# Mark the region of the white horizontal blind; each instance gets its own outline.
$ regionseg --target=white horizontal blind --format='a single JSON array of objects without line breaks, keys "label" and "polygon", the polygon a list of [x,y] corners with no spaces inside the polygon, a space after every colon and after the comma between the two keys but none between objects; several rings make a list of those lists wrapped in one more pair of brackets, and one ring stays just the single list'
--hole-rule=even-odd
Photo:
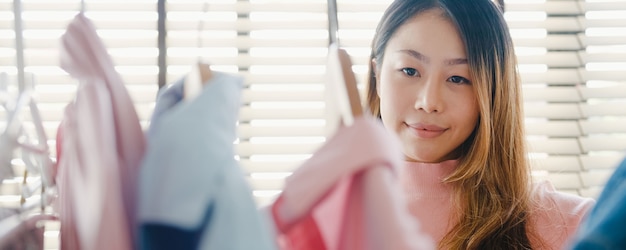
[{"label": "white horizontal blind", "polygon": [[[89,1],[85,4],[86,14],[98,28],[98,32],[114,61],[117,70],[121,74],[134,101],[141,119],[147,121],[154,105],[154,98],[158,89],[156,77],[158,71],[156,60],[158,53],[156,41],[157,34],[156,27],[157,16],[156,9],[156,0],[135,0],[131,2],[125,1]],[[54,156],[56,132],[65,107],[72,99],[75,94],[77,83],[59,67],[59,45],[60,37],[65,31],[67,25],[80,9],[80,1],[76,0],[70,1],[22,0],[22,8],[25,72],[34,77],[35,97],[38,102],[52,153]],[[16,86],[16,64],[15,35],[13,28],[13,0],[0,0],[0,63],[0,72],[8,72],[10,86]],[[25,117],[24,125],[32,130],[29,117]],[[124,10],[118,9],[123,4]],[[6,120],[3,115],[2,122]]]},{"label": "white horizontal blind", "polygon": [[[158,89],[157,82],[157,23],[156,0],[136,0],[130,1],[109,0],[105,1],[86,1],[85,6],[86,14],[94,23],[100,36],[105,44],[135,103],[135,106],[145,126],[154,106],[154,100]],[[55,155],[56,131],[63,114],[63,110],[75,95],[77,82],[70,78],[59,66],[59,41],[68,24],[81,8],[81,0],[21,0],[22,9],[25,73],[34,76],[35,96],[42,116],[52,155]],[[0,72],[8,72],[11,94],[17,93],[15,36],[14,25],[13,0],[0,0]],[[0,190],[0,207],[18,207],[24,164],[15,154],[16,159],[12,161],[16,178],[4,180]],[[45,249],[58,249],[58,223],[46,223]],[[29,116],[25,115],[22,121],[26,130],[33,134],[34,127]],[[6,122],[6,114],[2,111],[0,122]]]},{"label": "white horizontal blind", "polygon": [[[206,13],[204,1],[169,0],[167,5],[168,15],[168,81],[173,82],[189,71],[189,67],[195,63],[198,55],[218,69],[239,73],[247,78],[239,124],[239,138],[237,145],[241,166],[245,169],[248,179],[255,190],[254,194],[260,204],[264,204],[280,191],[285,177],[314,151],[324,140],[324,93],[325,69],[328,41],[326,0],[282,1],[278,0],[220,1],[210,1]],[[389,1],[353,1],[338,1],[341,43],[353,57],[355,71],[361,76],[365,74],[370,44],[376,24]],[[198,32],[199,20],[203,20],[202,31]],[[201,45],[197,44],[199,34]]]},{"label": "white horizontal blind", "polygon": [[580,141],[583,153],[581,157],[582,168],[581,177],[584,188],[580,191],[584,195],[596,195],[606,179],[612,172],[626,150],[626,14],[626,1],[608,1],[588,0],[580,4],[585,12],[582,27],[585,32],[580,35],[581,43],[585,49],[579,54],[584,65],[582,77],[585,84],[581,89],[581,96],[583,100],[581,104],[581,115],[580,126],[582,134]]},{"label": "white horizontal blind", "polygon": [[[212,64],[214,69],[242,74],[246,79],[239,125],[238,156],[260,204],[266,204],[282,187],[284,178],[324,142],[324,89],[326,56],[328,41],[326,0],[169,0],[167,4],[167,79],[170,83],[184,76],[199,57]],[[626,72],[625,1],[543,0],[506,0],[506,16],[514,38],[524,85],[526,120],[535,177],[551,180],[559,190],[595,197],[626,148]],[[86,0],[85,5],[86,15],[93,20],[130,92],[145,128],[153,109],[157,88],[157,0]],[[25,70],[35,76],[36,94],[53,154],[57,127],[62,116],[62,110],[75,94],[77,83],[59,68],[59,39],[67,24],[80,9],[80,0],[23,0]],[[352,57],[357,78],[362,90],[375,26],[391,0],[338,0],[340,41]],[[10,93],[16,93],[16,61],[13,0],[0,0],[0,72],[8,72],[11,84]],[[17,160],[13,162],[17,178],[5,181],[0,188],[0,207],[17,206],[20,177],[24,164]],[[33,130],[28,117],[24,117],[26,127]],[[5,121],[6,115],[0,111],[0,123]],[[200,32],[199,21],[203,21]]]},{"label": "white horizontal blind", "polygon": [[620,40],[617,32],[601,33],[607,26],[620,27],[619,15],[606,15],[617,10],[626,10],[626,5],[617,1],[560,1],[506,1],[506,16],[516,45],[524,89],[527,129],[533,167],[535,176],[540,179],[549,179],[560,190],[592,197],[597,195],[615,166],[623,156],[626,143],[624,126],[626,93],[619,67],[626,57],[616,54],[614,48],[624,47],[624,37]]},{"label": "white horizontal blind", "polygon": [[578,35],[581,31],[579,17],[583,12],[576,1],[511,1],[506,3],[506,17],[513,36],[519,63],[519,68],[523,83],[526,123],[533,174],[539,179],[550,179],[558,189],[575,193],[582,187],[579,175],[581,152],[578,138],[581,134],[578,124],[580,117],[579,105],[582,100],[578,90],[583,83],[579,73],[582,64],[577,55],[583,48],[578,40]]}]

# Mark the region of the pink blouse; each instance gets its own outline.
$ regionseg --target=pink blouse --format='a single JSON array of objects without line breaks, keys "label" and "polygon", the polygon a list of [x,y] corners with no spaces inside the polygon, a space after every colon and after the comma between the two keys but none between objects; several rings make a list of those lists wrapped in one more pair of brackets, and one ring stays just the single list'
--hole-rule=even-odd
[{"label": "pink blouse", "polygon": [[56,177],[59,190],[58,202],[61,225],[60,233],[62,249],[133,249],[136,186],[139,165],[145,149],[145,139],[132,101],[103,44],[98,37],[92,23],[81,13],[70,23],[61,39],[61,67],[80,82],[74,101],[67,106],[63,120],[60,126],[57,143],[58,153],[58,173]]}]

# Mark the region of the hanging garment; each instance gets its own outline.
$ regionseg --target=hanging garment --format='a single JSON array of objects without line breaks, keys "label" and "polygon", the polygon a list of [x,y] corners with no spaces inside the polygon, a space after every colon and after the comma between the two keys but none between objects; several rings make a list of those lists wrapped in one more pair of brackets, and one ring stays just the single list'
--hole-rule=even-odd
[{"label": "hanging garment", "polygon": [[150,125],[148,132],[148,139],[153,137],[154,135],[153,131],[157,130],[155,127],[163,114],[167,113],[171,109],[182,101],[184,97],[184,84],[185,78],[182,78],[177,81],[171,84],[166,85],[159,90],[156,101],[154,110],[152,114]]},{"label": "hanging garment", "polygon": [[60,235],[62,249],[131,249],[133,245],[135,213],[136,185],[140,163],[145,149],[145,141],[133,103],[102,42],[98,37],[92,23],[81,13],[72,20],[61,40],[61,67],[80,82],[74,101],[67,106],[59,130],[57,143],[58,153],[58,170],[57,181],[59,188],[59,212],[61,224]]},{"label": "hanging garment", "polygon": [[331,138],[287,179],[283,192],[271,207],[278,239],[282,250],[295,250],[384,249],[435,249],[431,239],[420,232],[418,224],[410,215],[397,179],[400,168],[401,157],[399,143],[392,138],[377,120],[367,117],[358,117],[352,126],[339,128],[338,132]]},{"label": "hanging garment", "polygon": [[609,179],[597,201],[596,205],[589,214],[578,232],[572,248],[576,250],[597,249],[626,249],[626,232],[624,228],[626,224],[626,158],[617,168]]},{"label": "hanging garment", "polygon": [[159,95],[151,126],[148,149],[142,165],[139,184],[139,240],[141,249],[256,249],[263,250],[276,248],[267,223],[263,221],[252,197],[252,192],[235,158],[234,144],[236,137],[236,126],[240,105],[240,96],[243,83],[242,78],[215,71],[213,76],[196,98],[182,100],[178,94],[182,92],[182,81],[163,90]]},{"label": "hanging garment", "polygon": [[[439,163],[428,163],[406,162],[400,179],[411,214],[423,225],[422,230],[437,242],[441,241],[448,231],[458,222],[454,217],[456,206],[454,199],[454,190],[452,184],[442,181],[455,170],[458,165],[458,160],[449,160]],[[533,184],[531,194],[531,206],[528,217],[527,228],[531,232],[530,242],[534,249],[563,249],[571,239],[583,218],[594,204],[593,199],[581,197],[556,191],[549,182],[541,182]]]}]

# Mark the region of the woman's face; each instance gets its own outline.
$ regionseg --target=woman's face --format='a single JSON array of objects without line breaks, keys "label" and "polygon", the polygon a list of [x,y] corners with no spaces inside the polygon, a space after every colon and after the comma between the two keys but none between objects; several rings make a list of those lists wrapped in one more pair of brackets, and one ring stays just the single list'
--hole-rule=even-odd
[{"label": "woman's face", "polygon": [[441,10],[428,10],[410,19],[398,29],[388,42],[382,64],[377,66],[377,90],[380,101],[380,109],[382,120],[386,128],[395,133],[401,140],[407,161],[428,162],[439,162],[459,157],[458,148],[472,133],[477,124],[479,113],[479,107],[475,96],[467,62],[467,56],[463,42],[453,23],[443,16]]}]

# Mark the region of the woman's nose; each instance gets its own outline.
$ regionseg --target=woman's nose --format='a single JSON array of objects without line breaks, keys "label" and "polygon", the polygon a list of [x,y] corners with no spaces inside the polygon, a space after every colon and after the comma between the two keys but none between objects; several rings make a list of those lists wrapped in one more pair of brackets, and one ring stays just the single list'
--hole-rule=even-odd
[{"label": "woman's nose", "polygon": [[442,113],[443,109],[442,85],[437,77],[430,77],[420,84],[421,86],[418,91],[416,100],[415,105],[415,109],[424,111],[427,113]]}]

